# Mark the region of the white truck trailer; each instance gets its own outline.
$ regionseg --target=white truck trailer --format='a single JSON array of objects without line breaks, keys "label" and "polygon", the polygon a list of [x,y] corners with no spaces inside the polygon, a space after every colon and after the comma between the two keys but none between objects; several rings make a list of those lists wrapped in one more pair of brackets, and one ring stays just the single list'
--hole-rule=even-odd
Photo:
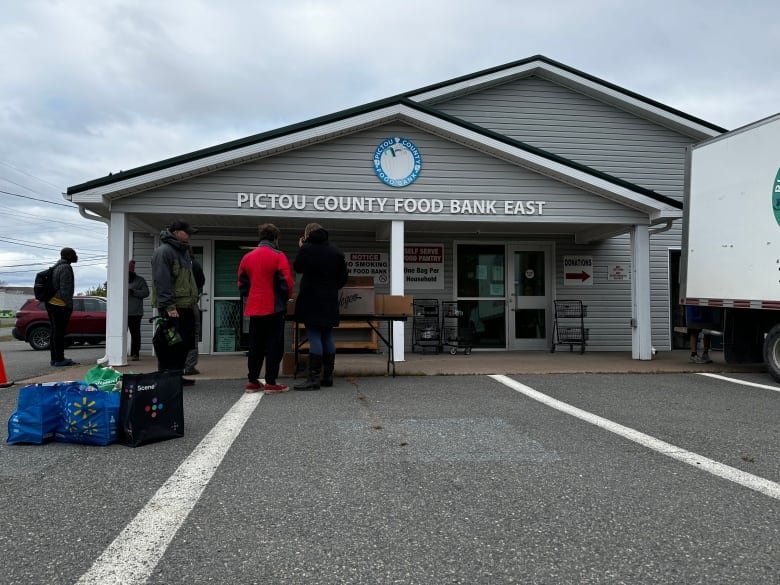
[{"label": "white truck trailer", "polygon": [[681,263],[680,303],[684,305],[707,305],[723,308],[722,326],[724,358],[727,363],[765,363],[773,378],[780,382],[780,113],[688,148]]}]

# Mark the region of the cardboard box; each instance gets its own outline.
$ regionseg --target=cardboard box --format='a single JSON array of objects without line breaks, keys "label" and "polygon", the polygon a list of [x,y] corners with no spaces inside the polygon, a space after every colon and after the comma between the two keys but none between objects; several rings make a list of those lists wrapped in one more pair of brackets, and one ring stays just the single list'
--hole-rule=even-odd
[{"label": "cardboard box", "polygon": [[378,315],[396,315],[411,316],[413,313],[413,296],[409,295],[375,295],[375,313]]},{"label": "cardboard box", "polygon": [[340,314],[345,315],[370,315],[374,314],[374,304],[375,297],[373,285],[373,277],[350,277],[347,282],[347,285],[340,290],[339,295],[339,304]]},{"label": "cardboard box", "polygon": [[374,287],[374,280],[372,276],[349,276],[345,285],[347,287],[359,287],[363,288],[367,287],[372,288]]},{"label": "cardboard box", "polygon": [[[281,368],[281,375],[286,376],[293,376],[295,373],[294,352],[284,352]],[[308,363],[308,354],[303,354],[299,353],[298,372],[299,374],[306,371]]]}]

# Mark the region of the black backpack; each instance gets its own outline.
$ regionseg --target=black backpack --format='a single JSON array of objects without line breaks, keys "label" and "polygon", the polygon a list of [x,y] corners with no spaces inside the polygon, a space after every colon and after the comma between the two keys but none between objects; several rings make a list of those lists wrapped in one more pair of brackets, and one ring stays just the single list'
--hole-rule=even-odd
[{"label": "black backpack", "polygon": [[34,296],[36,300],[46,302],[50,300],[55,295],[56,291],[53,281],[53,275],[54,265],[36,274],[34,285]]}]

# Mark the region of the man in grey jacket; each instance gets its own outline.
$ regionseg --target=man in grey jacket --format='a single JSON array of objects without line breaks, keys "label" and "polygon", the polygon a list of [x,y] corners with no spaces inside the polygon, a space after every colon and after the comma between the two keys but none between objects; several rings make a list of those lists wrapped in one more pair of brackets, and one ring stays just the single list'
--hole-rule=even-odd
[{"label": "man in grey jacket", "polygon": [[[172,345],[167,344],[157,336],[153,340],[155,350],[157,354],[159,370],[184,370],[187,353],[195,346],[195,317],[193,307],[197,302],[198,292],[192,268],[192,261],[188,244],[190,235],[198,231],[182,220],[176,220],[160,233],[160,245],[153,253],[151,260],[153,285],[152,304],[165,319],[178,331],[181,341]],[[187,386],[195,384],[194,380],[182,378],[182,383]]]},{"label": "man in grey jacket", "polygon": [[50,365],[57,367],[76,365],[74,361],[64,356],[65,344],[65,334],[73,309],[73,300],[75,284],[73,271],[71,264],[78,261],[78,256],[72,248],[66,247],[61,250],[60,260],[53,266],[52,281],[55,292],[54,296],[46,301],[46,308],[50,325]]},{"label": "man in grey jacket", "polygon": [[143,314],[143,299],[149,296],[149,289],[146,280],[135,272],[135,260],[129,260],[128,299],[128,328],[131,336],[130,353],[130,360],[137,361],[141,358],[139,357],[141,341],[141,325]]}]

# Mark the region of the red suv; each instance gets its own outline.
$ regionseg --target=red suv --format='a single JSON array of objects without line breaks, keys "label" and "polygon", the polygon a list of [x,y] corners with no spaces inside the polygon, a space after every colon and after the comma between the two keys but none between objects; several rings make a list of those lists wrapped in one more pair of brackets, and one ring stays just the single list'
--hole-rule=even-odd
[{"label": "red suv", "polygon": [[[84,296],[75,296],[73,300],[73,311],[66,332],[66,344],[82,343],[96,344],[104,342],[106,334],[106,299],[102,297]],[[35,350],[48,350],[50,345],[50,328],[47,311],[44,303],[35,299],[28,299],[16,314],[16,322],[11,334],[17,339],[26,342]]]}]

